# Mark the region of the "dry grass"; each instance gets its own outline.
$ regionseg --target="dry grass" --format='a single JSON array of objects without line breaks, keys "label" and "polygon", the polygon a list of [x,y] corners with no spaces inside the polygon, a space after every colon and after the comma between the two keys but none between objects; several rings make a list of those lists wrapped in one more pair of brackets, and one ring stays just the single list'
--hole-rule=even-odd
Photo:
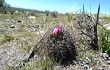
[{"label": "dry grass", "polygon": [[[82,44],[83,40],[81,39],[83,38],[77,35],[78,34],[76,29],[75,28],[74,20],[72,20],[74,16],[72,16],[72,14],[67,15],[69,16],[64,15],[58,16],[58,19],[50,17],[51,16],[45,16],[45,14],[38,13],[36,19],[35,18],[35,23],[30,23],[34,20],[31,20],[27,17],[20,17],[25,15],[20,14],[15,14],[11,15],[9,14],[4,14],[0,16],[0,18],[3,18],[0,21],[4,20],[3,21],[5,22],[0,22],[0,24],[2,28],[0,30],[1,30],[0,41],[1,45],[6,46],[4,43],[8,43],[13,40],[20,44],[20,48],[24,50],[25,53],[28,53],[32,47],[36,44],[39,39],[41,39],[41,38],[43,34],[47,29],[52,28],[59,24],[65,25],[65,28],[70,29],[71,29],[70,31],[71,33],[75,33],[76,34],[75,37],[77,42],[79,42],[79,44]],[[41,48],[39,48],[40,52],[38,57],[37,55],[37,58],[33,58],[32,61],[30,61],[24,65],[21,65],[16,68],[16,67],[14,68],[9,66],[8,65],[7,70],[54,70],[52,69],[56,70],[57,68],[55,67],[55,63],[48,57],[44,49],[45,46],[43,44],[40,46],[36,46]],[[72,65],[75,70],[79,69],[77,68],[84,70],[83,66],[80,65],[84,63],[85,63],[85,59],[87,58],[91,61],[87,63],[90,68],[97,69],[103,67],[103,64],[106,64],[106,62],[103,62],[101,57],[100,56],[100,51],[99,51],[85,50],[85,49],[82,45],[80,48],[78,47],[77,46],[78,50],[77,48],[78,54],[77,59],[76,63],[77,62],[76,66]],[[15,25],[17,27],[13,28],[10,28],[11,25]],[[17,22],[17,20],[21,20],[23,22],[19,23]],[[58,70],[63,70],[63,68],[59,68]],[[36,25],[40,25],[39,26],[37,29]],[[95,60],[94,61],[94,56],[97,59]],[[8,22],[8,19],[12,19],[10,20]],[[107,70],[106,67],[105,70]]]}]

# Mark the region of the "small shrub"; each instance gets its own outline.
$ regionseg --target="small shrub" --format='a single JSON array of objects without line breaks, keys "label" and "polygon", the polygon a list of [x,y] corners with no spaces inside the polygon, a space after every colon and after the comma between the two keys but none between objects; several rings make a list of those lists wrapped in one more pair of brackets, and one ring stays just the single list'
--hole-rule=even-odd
[{"label": "small shrub", "polygon": [[4,34],[2,39],[2,43],[4,43],[8,41],[14,40],[14,37],[12,35]]},{"label": "small shrub", "polygon": [[102,28],[99,32],[100,33],[99,36],[100,44],[102,51],[102,52],[106,53],[110,55],[110,30],[107,30]]},{"label": "small shrub", "polygon": [[27,54],[33,46],[33,45],[27,42],[23,42],[25,43],[22,43],[22,47],[25,51]]},{"label": "small shrub", "polygon": [[52,13],[51,11],[51,15],[53,18],[57,18],[58,14],[58,12],[57,11],[53,11]]},{"label": "small shrub", "polygon": [[46,16],[49,16],[50,12],[51,11],[46,10],[45,12]]}]

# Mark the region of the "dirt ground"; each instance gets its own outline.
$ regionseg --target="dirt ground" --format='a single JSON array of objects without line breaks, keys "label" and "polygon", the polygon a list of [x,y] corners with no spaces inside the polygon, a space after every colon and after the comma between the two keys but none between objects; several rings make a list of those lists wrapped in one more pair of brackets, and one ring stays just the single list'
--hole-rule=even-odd
[{"label": "dirt ground", "polygon": [[[1,44],[0,47],[0,70],[3,69],[5,70],[7,66],[15,67],[19,65],[21,62],[22,64],[24,60],[29,57],[30,46],[32,46],[41,38],[44,33],[45,33],[46,29],[41,29],[43,28],[42,27],[46,28],[45,27],[45,24],[44,26],[40,26],[41,28],[38,29],[37,30],[37,25],[38,25],[41,23],[39,22],[44,23],[45,18],[43,21],[41,19],[43,18],[40,18],[34,22],[33,21],[32,23],[33,19],[29,19],[26,17],[18,18],[22,16],[15,17],[17,18],[13,17],[10,17],[10,15],[6,15],[2,18],[0,18],[0,32],[1,30],[0,37],[0,42],[2,42],[2,38],[4,38],[1,36],[5,34],[9,34],[13,35],[15,39],[13,40],[7,41]],[[84,51],[80,49],[77,51],[79,51],[77,59],[79,60],[73,62],[73,64],[69,64],[71,65],[65,67],[57,65],[53,66],[54,70],[109,70],[110,68],[110,57],[106,54],[105,53],[101,53],[101,51],[97,51],[96,53],[96,51],[88,50]],[[39,59],[39,55],[38,58],[34,57],[32,58],[32,62],[34,62],[34,60],[38,60]],[[25,47],[28,46],[28,48]],[[18,21],[20,20],[21,22]],[[30,44],[27,44],[28,43]]]}]

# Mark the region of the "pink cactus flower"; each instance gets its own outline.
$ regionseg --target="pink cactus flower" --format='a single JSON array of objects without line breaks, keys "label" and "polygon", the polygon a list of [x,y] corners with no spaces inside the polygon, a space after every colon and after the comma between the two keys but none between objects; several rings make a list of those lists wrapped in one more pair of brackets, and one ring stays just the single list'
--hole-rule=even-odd
[{"label": "pink cactus flower", "polygon": [[60,25],[57,26],[57,27],[60,32],[62,30],[62,26]]},{"label": "pink cactus flower", "polygon": [[55,37],[56,37],[60,34],[57,33],[62,32],[62,27],[63,26],[59,25],[55,28],[54,29],[52,32],[52,36]]},{"label": "pink cactus flower", "polygon": [[51,33],[57,33],[59,30],[59,28],[54,28],[53,32]]},{"label": "pink cactus flower", "polygon": [[62,30],[62,26],[60,25],[58,25],[55,29],[54,27],[53,33],[57,33]]}]

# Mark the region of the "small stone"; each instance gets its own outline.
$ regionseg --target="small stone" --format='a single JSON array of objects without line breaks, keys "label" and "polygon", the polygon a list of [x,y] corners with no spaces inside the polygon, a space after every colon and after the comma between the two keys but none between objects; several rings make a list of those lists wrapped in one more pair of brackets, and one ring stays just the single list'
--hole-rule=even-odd
[{"label": "small stone", "polygon": [[16,26],[15,25],[11,25],[10,28],[15,28]]},{"label": "small stone", "polygon": [[89,66],[88,65],[84,65],[84,70],[89,70]]},{"label": "small stone", "polygon": [[108,60],[110,60],[110,57],[108,57]]},{"label": "small stone", "polygon": [[86,57],[83,62],[83,64],[89,64],[90,63],[90,59],[87,57]]},{"label": "small stone", "polygon": [[56,66],[55,65],[54,70],[62,70],[61,66]]},{"label": "small stone", "polygon": [[17,67],[21,64],[19,63],[17,64],[15,64],[14,67]]},{"label": "small stone", "polygon": [[93,70],[93,68],[88,69],[91,70]]},{"label": "small stone", "polygon": [[101,53],[100,55],[103,59],[107,60],[108,56],[108,54],[106,53]]},{"label": "small stone", "polygon": [[110,65],[110,60],[108,60],[107,63],[108,64]]},{"label": "small stone", "polygon": [[73,61],[74,65],[78,64],[76,62],[76,61]]},{"label": "small stone", "polygon": [[38,58],[39,57],[36,53],[34,56],[34,58]]},{"label": "small stone", "polygon": [[82,66],[85,64],[81,63],[79,64]]},{"label": "small stone", "polygon": [[23,21],[19,20],[17,22],[21,23]]},{"label": "small stone", "polygon": [[98,68],[98,70],[105,70],[102,68]]}]

